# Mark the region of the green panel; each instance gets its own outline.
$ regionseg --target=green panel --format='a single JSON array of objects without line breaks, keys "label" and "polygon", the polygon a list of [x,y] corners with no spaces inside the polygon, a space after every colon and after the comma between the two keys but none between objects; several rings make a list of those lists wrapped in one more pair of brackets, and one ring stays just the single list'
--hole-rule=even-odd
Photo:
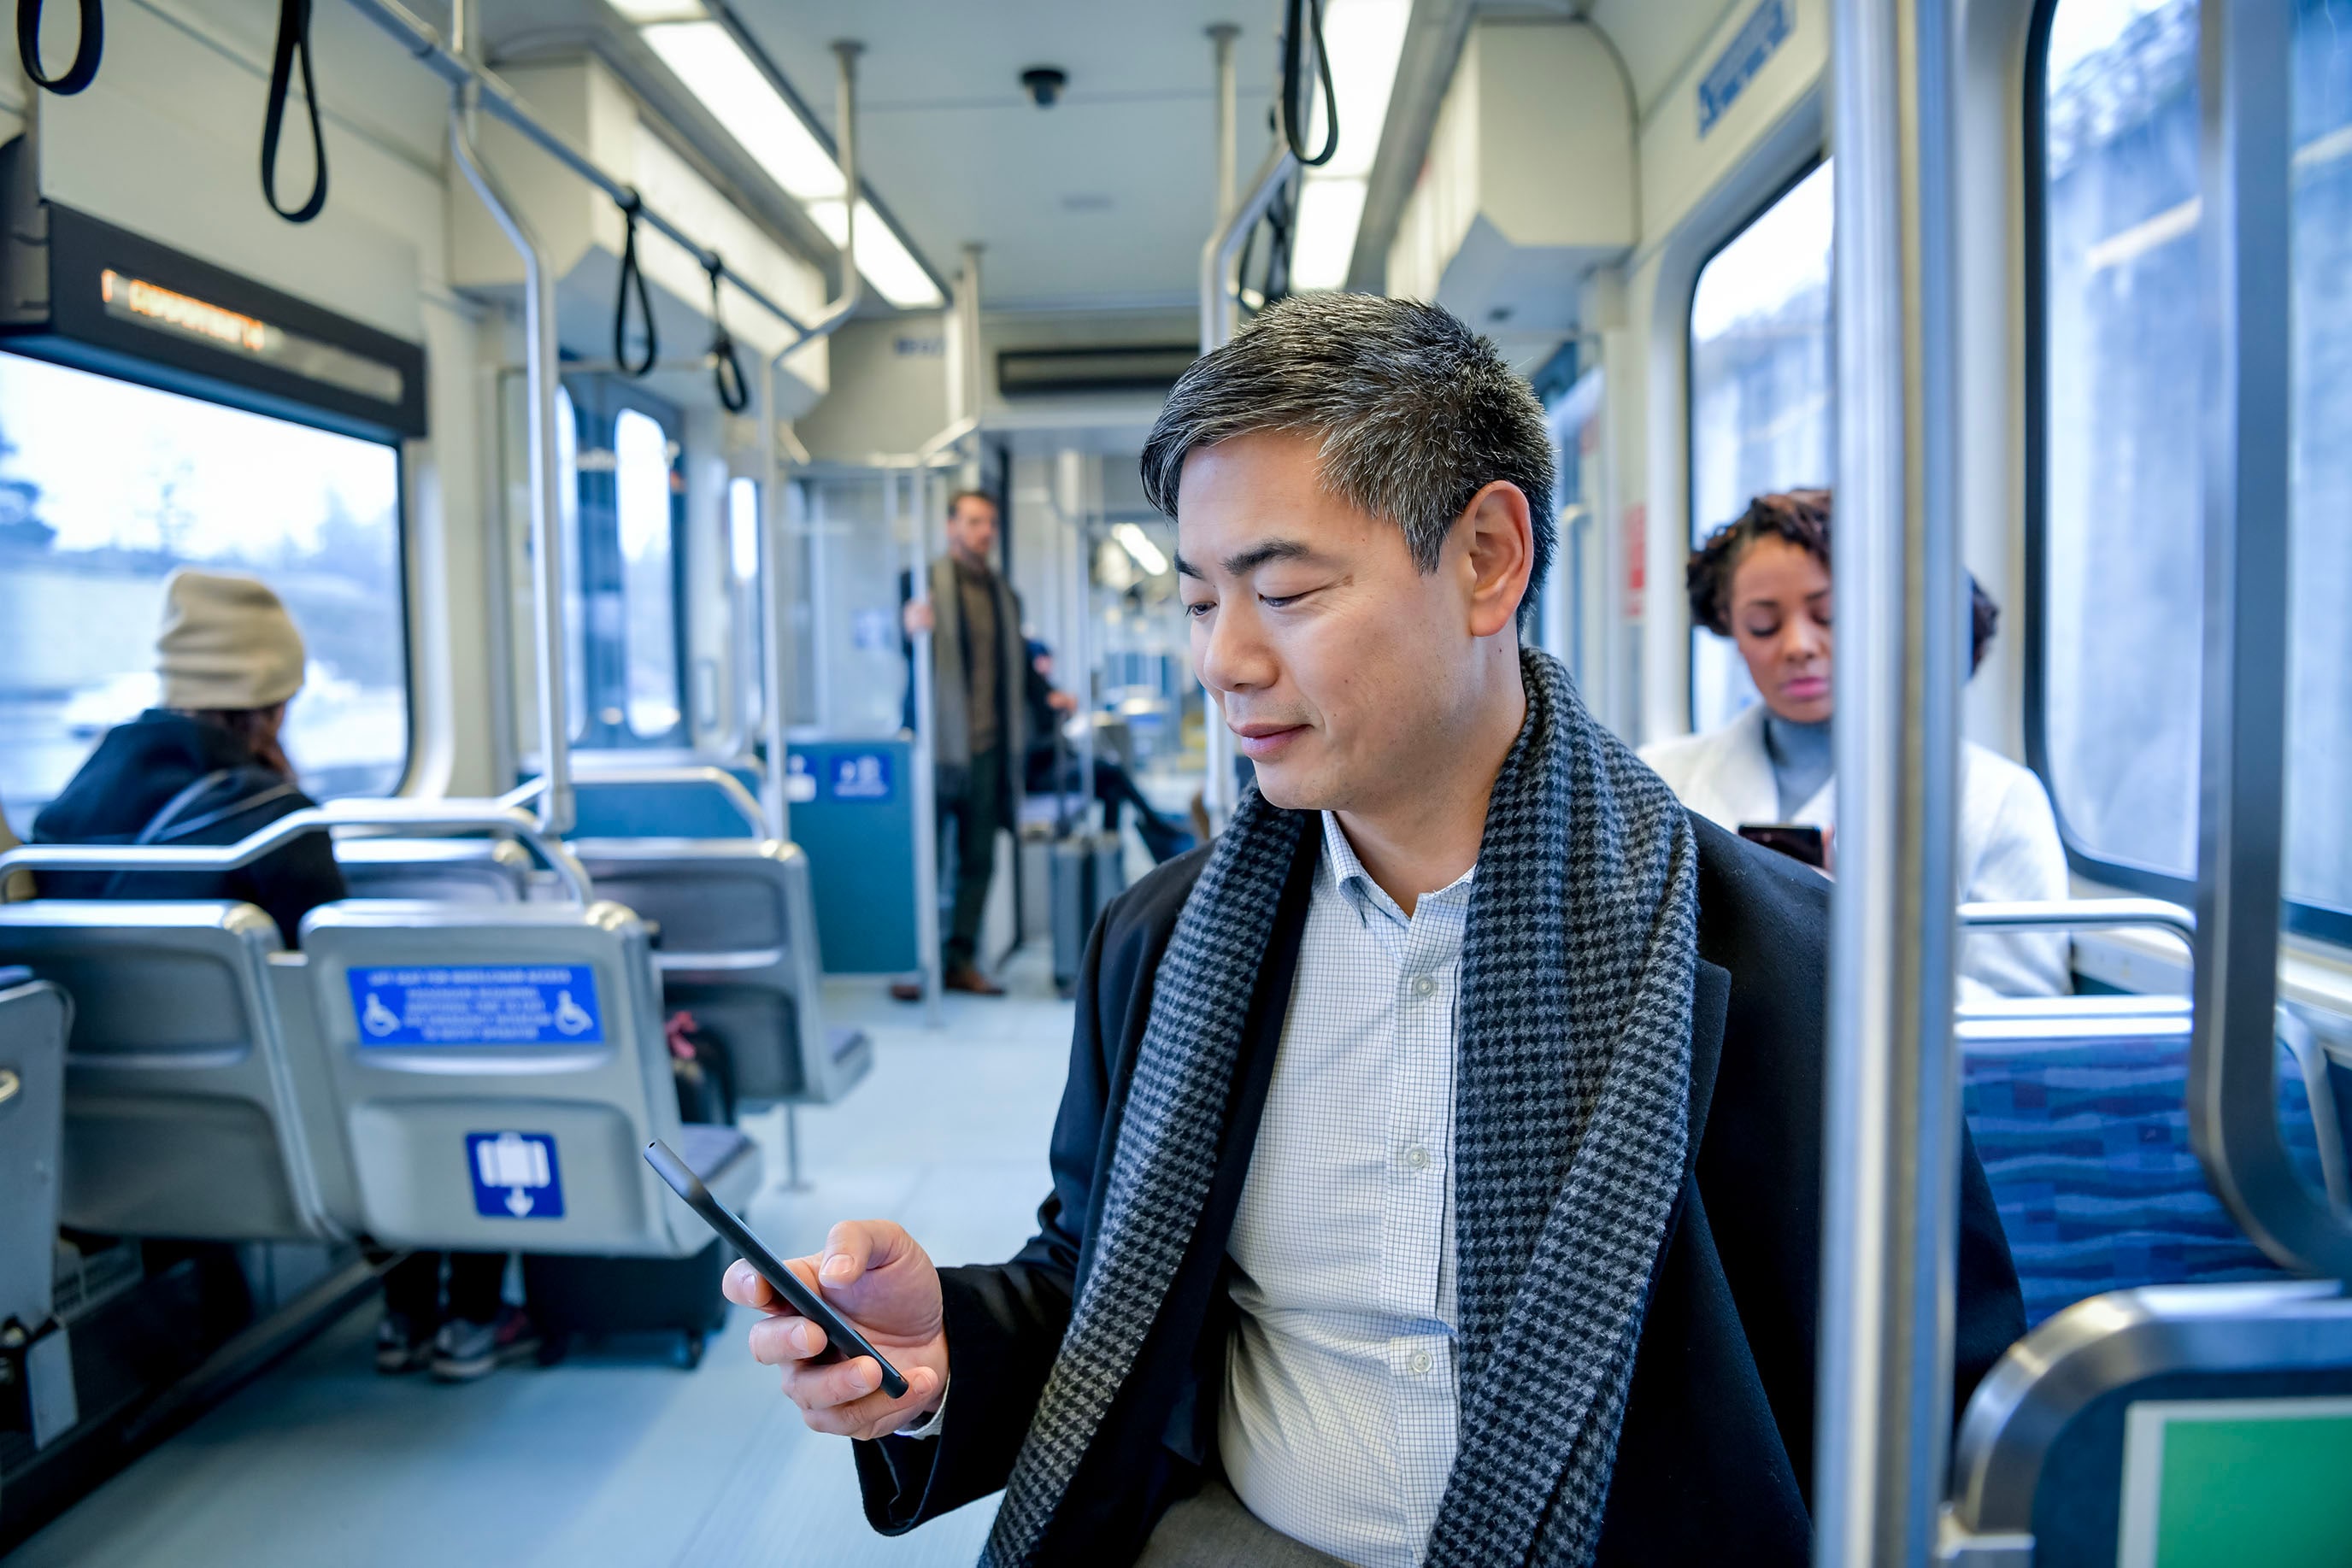
[{"label": "green panel", "polygon": [[2238,1568],[2257,1563],[2266,1568],[2342,1568],[2352,1560],[2352,1414],[2329,1414],[2230,1419],[2174,1418],[2165,1423],[2158,1533],[2157,1568]]}]

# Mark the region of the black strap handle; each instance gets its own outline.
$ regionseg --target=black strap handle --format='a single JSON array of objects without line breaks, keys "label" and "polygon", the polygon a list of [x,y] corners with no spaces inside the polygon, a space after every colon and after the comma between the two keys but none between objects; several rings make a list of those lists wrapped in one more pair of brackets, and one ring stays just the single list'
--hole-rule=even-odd
[{"label": "black strap handle", "polygon": [[[1280,108],[1285,136],[1291,153],[1306,167],[1319,167],[1328,162],[1336,153],[1339,131],[1336,91],[1326,50],[1321,0],[1287,0],[1282,72],[1283,100]],[[1299,122],[1298,83],[1306,41],[1301,33],[1310,31],[1327,120],[1327,138],[1321,152],[1310,157],[1305,148],[1307,127]]]},{"label": "black strap handle", "polygon": [[[657,330],[637,252],[637,225],[643,204],[639,195],[633,188],[619,204],[625,218],[625,235],[613,328],[613,354],[620,373],[632,379],[642,378],[653,369],[658,355]],[[631,293],[634,288],[644,340],[642,359],[633,363],[625,351],[625,332]]]},{"label": "black strap handle", "polygon": [[90,86],[99,71],[104,37],[102,0],[79,0],[79,37],[74,59],[63,74],[53,78],[44,74],[40,62],[39,43],[45,0],[18,0],[16,27],[21,62],[27,78],[38,87],[62,96],[76,95]]},{"label": "black strap handle", "polygon": [[[310,41],[310,0],[281,0],[261,150],[261,177],[266,201],[280,217],[296,224],[310,222],[324,209],[328,189],[328,171],[315,83]],[[276,174],[278,153],[297,57],[302,73],[305,101],[315,158],[314,186],[308,199],[299,207],[289,210],[278,200]],[[84,0],[85,5],[96,4],[96,0]]]},{"label": "black strap handle", "polygon": [[704,266],[709,278],[714,336],[710,350],[716,392],[721,406],[730,413],[740,414],[749,407],[751,392],[738,352],[721,316],[719,285],[724,270],[723,261],[714,251],[704,257]]}]

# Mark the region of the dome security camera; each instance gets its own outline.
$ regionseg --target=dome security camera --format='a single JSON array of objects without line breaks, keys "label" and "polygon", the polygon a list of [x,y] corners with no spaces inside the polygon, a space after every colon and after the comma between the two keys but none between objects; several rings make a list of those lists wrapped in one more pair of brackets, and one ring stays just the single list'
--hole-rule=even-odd
[{"label": "dome security camera", "polygon": [[1052,67],[1037,67],[1024,70],[1019,79],[1034,105],[1042,110],[1051,108],[1058,99],[1067,83],[1067,74],[1062,68]]}]

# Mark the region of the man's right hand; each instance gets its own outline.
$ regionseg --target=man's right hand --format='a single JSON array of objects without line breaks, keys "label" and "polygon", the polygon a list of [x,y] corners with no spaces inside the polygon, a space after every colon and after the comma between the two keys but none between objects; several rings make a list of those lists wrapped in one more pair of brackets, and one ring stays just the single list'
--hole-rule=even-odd
[{"label": "man's right hand", "polygon": [[935,624],[934,608],[928,601],[909,600],[903,607],[902,618],[907,634],[909,638],[932,631]]},{"label": "man's right hand", "polygon": [[727,1271],[723,1288],[727,1299],[771,1314],[751,1327],[748,1340],[755,1361],[782,1368],[782,1392],[802,1408],[804,1422],[812,1430],[868,1440],[919,1424],[939,1406],[949,1368],[939,1273],[926,1253],[902,1228],[887,1220],[843,1222],[832,1228],[823,1251],[787,1262],[797,1277],[857,1329],[908,1379],[908,1394],[894,1401],[880,1392],[880,1368],[867,1356],[820,1364],[814,1360],[827,1345],[824,1330],[796,1313],[748,1263],[738,1260]]}]

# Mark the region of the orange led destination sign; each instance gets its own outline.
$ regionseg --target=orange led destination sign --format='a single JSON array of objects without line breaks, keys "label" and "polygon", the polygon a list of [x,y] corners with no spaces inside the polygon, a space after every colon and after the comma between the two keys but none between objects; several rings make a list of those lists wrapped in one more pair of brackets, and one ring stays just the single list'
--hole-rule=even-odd
[{"label": "orange led destination sign", "polygon": [[160,285],[106,268],[100,276],[100,298],[108,316],[215,347],[306,378],[396,405],[404,399],[404,381],[399,370],[376,361]]}]

